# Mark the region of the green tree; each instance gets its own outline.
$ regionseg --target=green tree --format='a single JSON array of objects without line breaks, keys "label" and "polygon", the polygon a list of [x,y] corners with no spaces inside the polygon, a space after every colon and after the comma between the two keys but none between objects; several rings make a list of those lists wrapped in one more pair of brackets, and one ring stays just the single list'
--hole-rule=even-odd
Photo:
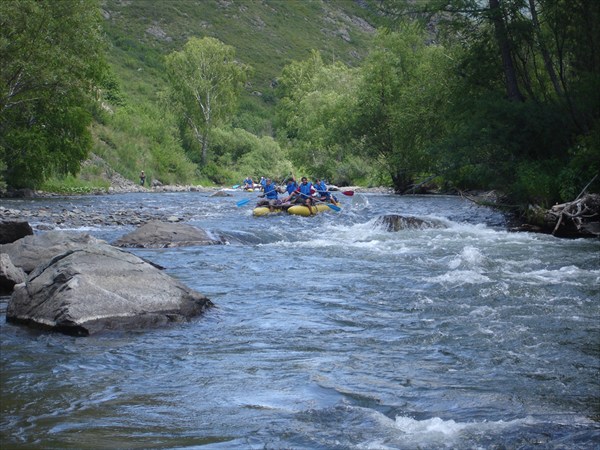
[{"label": "green tree", "polygon": [[425,36],[417,23],[410,23],[397,32],[381,31],[377,36],[373,49],[362,67],[362,80],[359,86],[355,131],[357,140],[363,143],[366,151],[374,160],[381,161],[391,177],[396,192],[406,192],[415,181],[415,177],[431,170],[432,166],[430,148],[443,132],[442,120],[445,100],[448,96],[445,86],[446,58],[441,47],[433,45],[425,46]]},{"label": "green tree", "polygon": [[279,80],[279,93],[282,97],[278,109],[279,124],[286,134],[280,137],[286,141],[291,148],[291,156],[295,164],[310,173],[339,183],[348,181],[344,169],[353,146],[349,139],[350,115],[356,102],[356,90],[358,79],[358,72],[341,63],[325,64],[319,52],[313,51],[310,57],[303,61],[296,61],[285,67]]},{"label": "green tree", "polygon": [[581,188],[598,170],[600,147],[597,142],[597,128],[600,123],[600,32],[600,2],[593,0],[432,0],[417,2],[406,2],[402,0],[381,0],[382,11],[389,15],[392,26],[403,27],[401,18],[414,17],[427,24],[429,41],[442,43],[455,62],[446,68],[445,77],[451,94],[444,108],[437,111],[444,116],[442,123],[446,131],[434,145],[437,167],[452,181],[465,187],[495,188],[511,194],[517,202],[537,202],[547,204],[566,199],[558,196],[578,190],[563,184],[572,183]]},{"label": "green tree", "polygon": [[214,38],[207,37],[202,39],[190,38],[181,51],[176,51],[167,56],[166,63],[171,87],[170,96],[174,107],[182,117],[185,123],[192,131],[201,148],[201,162],[204,167],[207,163],[210,134],[214,128],[231,120],[236,109],[238,98],[250,68],[235,60],[235,49]]},{"label": "green tree", "polygon": [[53,174],[75,174],[79,171],[80,163],[88,154],[91,144],[89,128],[91,121],[90,106],[100,95],[100,88],[108,70],[104,58],[104,43],[100,27],[100,15],[96,0],[65,0],[58,2],[43,2],[32,0],[0,1],[0,145],[4,166],[3,175],[8,185],[14,187],[35,187]]}]

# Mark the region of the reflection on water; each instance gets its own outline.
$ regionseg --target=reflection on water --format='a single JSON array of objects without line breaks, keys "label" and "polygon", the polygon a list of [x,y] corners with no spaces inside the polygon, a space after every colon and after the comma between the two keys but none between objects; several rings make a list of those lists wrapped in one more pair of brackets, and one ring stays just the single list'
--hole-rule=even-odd
[{"label": "reflection on water", "polygon": [[[454,197],[401,197],[361,194],[344,200],[343,211],[306,218],[283,215],[253,219],[250,204],[244,208],[234,206],[246,193],[218,199],[195,193],[163,194],[132,194],[67,200],[78,207],[108,212],[129,206],[158,208],[168,215],[186,210],[192,224],[230,237],[231,245],[132,251],[167,268],[171,275],[210,297],[218,306],[196,321],[171,328],[77,338],[37,332],[4,323],[6,299],[0,304],[2,416],[0,426],[2,448],[451,448],[529,447],[592,448],[598,443],[600,328],[599,320],[600,242],[588,240],[560,240],[549,236],[506,233],[502,215]],[[383,214],[399,214],[444,222],[446,228],[410,229],[389,233],[375,223]],[[112,242],[129,228],[89,230],[95,235]]]}]

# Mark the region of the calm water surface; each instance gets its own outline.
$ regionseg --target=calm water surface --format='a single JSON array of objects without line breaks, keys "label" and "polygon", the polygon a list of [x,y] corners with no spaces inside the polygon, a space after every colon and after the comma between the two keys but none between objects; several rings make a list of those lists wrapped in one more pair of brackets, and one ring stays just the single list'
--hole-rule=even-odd
[{"label": "calm water surface", "polygon": [[[339,449],[536,448],[587,449],[600,448],[600,240],[563,240],[544,235],[506,232],[502,215],[455,197],[400,197],[366,193],[344,198],[344,211],[305,218],[286,215],[252,218],[250,204],[238,209],[235,202],[253,194],[233,193],[233,197],[212,197],[199,193],[174,194],[135,194],[43,200],[3,200],[1,205],[17,209],[40,208],[94,210],[107,214],[120,208],[154,208],[171,215],[190,213],[192,224],[227,237],[230,245],[131,251],[166,267],[167,272],[213,300],[217,307],[195,321],[172,328],[78,338],[33,331],[4,322],[8,298],[0,298],[1,378],[0,448],[5,449],[153,448],[272,449]],[[375,223],[382,214],[400,214],[441,221],[445,227],[386,232]],[[84,230],[110,242],[132,229],[127,226]]]}]

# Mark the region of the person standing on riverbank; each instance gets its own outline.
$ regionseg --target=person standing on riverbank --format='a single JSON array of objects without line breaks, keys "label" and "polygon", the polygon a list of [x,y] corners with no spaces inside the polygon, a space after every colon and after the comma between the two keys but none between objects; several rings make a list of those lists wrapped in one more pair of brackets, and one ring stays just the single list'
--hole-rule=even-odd
[{"label": "person standing on riverbank", "polygon": [[143,170],[142,170],[140,174],[140,185],[143,186],[145,185],[145,182],[146,176]]}]

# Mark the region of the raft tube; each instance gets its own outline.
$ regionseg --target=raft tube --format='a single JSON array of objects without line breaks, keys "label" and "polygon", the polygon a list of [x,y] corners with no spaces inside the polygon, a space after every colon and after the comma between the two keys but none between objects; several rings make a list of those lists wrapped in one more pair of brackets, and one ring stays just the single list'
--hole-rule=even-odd
[{"label": "raft tube", "polygon": [[[310,207],[310,211],[307,206],[303,205],[294,205],[287,209],[287,213],[294,215],[298,215],[307,217],[321,212],[330,211],[334,211],[325,203],[318,203]],[[339,203],[335,206],[339,207]]]},{"label": "raft tube", "polygon": [[284,211],[282,208],[274,208],[272,212],[269,208],[270,207],[264,206],[257,206],[259,207],[255,207],[253,211],[253,215],[257,217],[272,214],[278,214]]},{"label": "raft tube", "polygon": [[[272,210],[267,206],[258,206],[254,208],[253,215],[257,217],[262,216],[282,213],[283,211],[293,215],[298,215],[307,217],[318,213],[333,210],[325,203],[318,203],[312,206],[310,212],[307,206],[303,205],[291,205],[288,203],[279,205],[275,205]],[[334,204],[339,208],[341,204]]]}]

